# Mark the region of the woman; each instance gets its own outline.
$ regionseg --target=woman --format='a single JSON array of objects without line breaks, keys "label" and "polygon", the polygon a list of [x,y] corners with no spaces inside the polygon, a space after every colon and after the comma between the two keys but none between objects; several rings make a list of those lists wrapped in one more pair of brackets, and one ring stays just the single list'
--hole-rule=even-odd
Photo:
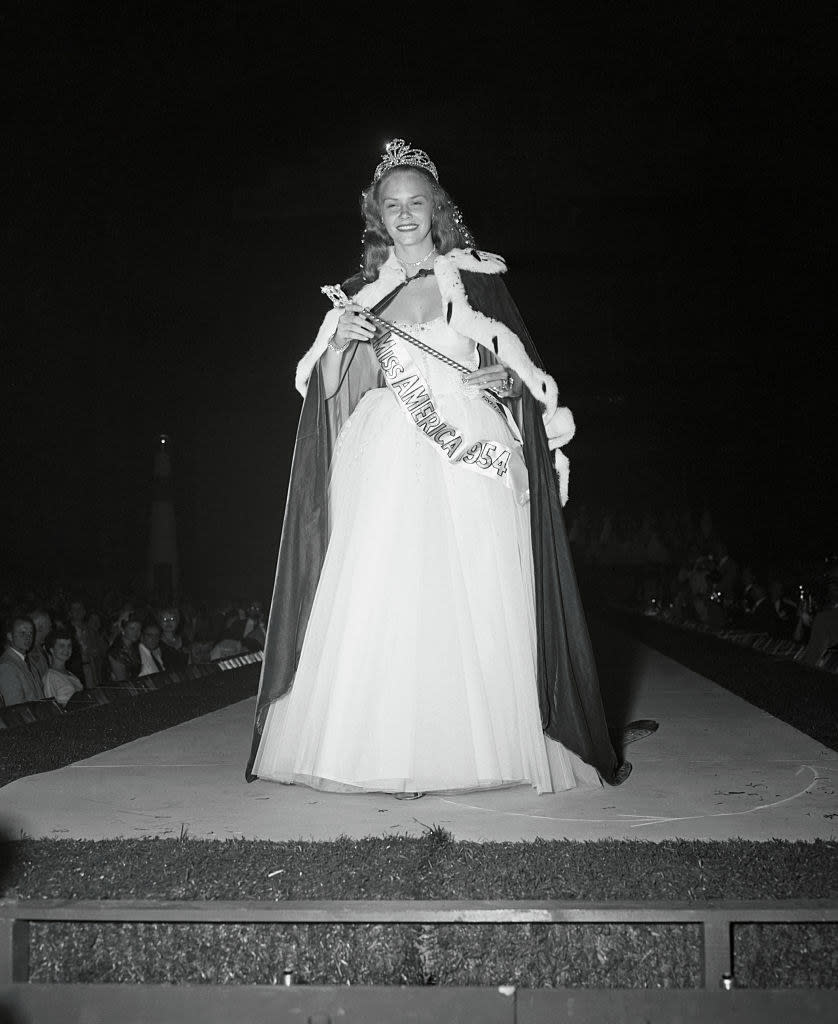
[{"label": "woman", "polygon": [[[401,796],[529,783],[542,793],[627,777],[611,747],[561,517],[560,491],[566,491],[566,461],[557,448],[574,433],[570,411],[559,407],[556,383],[539,368],[531,340],[501,281],[502,259],[476,250],[428,155],[394,139],[362,200],[365,223],[363,272],[343,286],[356,300],[327,314],[314,345],[298,366],[297,385],[305,398],[296,445],[247,775],[338,791],[386,791]],[[378,325],[364,310],[371,309],[445,357],[442,361]],[[554,447],[564,479],[557,478],[549,448]]]},{"label": "woman", "polygon": [[180,613],[178,608],[174,607],[161,608],[158,619],[161,631],[160,640],[167,667],[173,670],[181,670],[187,666],[189,660],[188,651],[184,646],[183,640],[179,631],[180,621]]},{"label": "woman", "polygon": [[82,681],[65,667],[73,652],[73,638],[69,631],[55,630],[46,638],[45,647],[48,655],[49,665],[43,680],[44,695],[46,699],[54,699],[63,709],[74,694],[84,689]]}]

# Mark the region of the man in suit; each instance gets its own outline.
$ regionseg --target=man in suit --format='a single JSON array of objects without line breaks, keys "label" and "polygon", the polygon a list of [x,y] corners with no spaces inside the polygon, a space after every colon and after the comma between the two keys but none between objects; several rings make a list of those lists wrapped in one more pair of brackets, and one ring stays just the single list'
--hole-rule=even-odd
[{"label": "man in suit", "polygon": [[154,622],[147,622],[144,626],[138,647],[141,664],[140,677],[166,671],[167,667],[160,639],[162,629]]},{"label": "man in suit", "polygon": [[35,626],[30,618],[20,616],[13,619],[10,630],[6,634],[7,646],[0,658],[0,695],[5,706],[9,706],[44,699],[39,679],[28,663],[28,654],[34,644],[35,634]]}]

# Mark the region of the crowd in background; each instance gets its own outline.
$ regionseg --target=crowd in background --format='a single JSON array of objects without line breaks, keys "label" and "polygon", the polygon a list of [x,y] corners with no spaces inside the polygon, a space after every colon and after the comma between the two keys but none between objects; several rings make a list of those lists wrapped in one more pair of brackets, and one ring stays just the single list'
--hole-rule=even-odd
[{"label": "crowd in background", "polygon": [[[569,536],[582,582],[593,582],[610,603],[633,607],[675,622],[694,623],[716,630],[737,630],[764,635],[802,647],[801,660],[813,666],[823,665],[828,654],[838,648],[838,556],[780,565],[758,560],[740,562],[717,533],[708,510],[697,516],[689,509],[636,513],[628,509],[592,511],[584,506],[569,514]],[[224,599],[212,605],[188,600],[160,602],[127,598],[117,590],[99,591],[97,601],[57,586],[41,592],[8,590],[0,595],[0,611],[5,648],[0,656],[0,708],[46,700],[68,709],[88,690],[128,685],[142,677],[263,649],[266,623],[263,605],[258,601]]]},{"label": "crowd in background", "polygon": [[569,520],[569,536],[581,575],[595,581],[611,603],[638,608],[651,615],[661,615],[674,622],[697,623],[715,631],[734,630],[764,635],[802,647],[801,660],[814,667],[822,664],[828,652],[838,646],[838,556],[826,556],[809,561],[789,560],[782,564],[766,559],[740,560],[717,533],[709,510],[697,515],[687,508],[658,513],[606,510],[594,514],[583,505]]},{"label": "crowd in background", "polygon": [[49,700],[68,710],[88,691],[98,688],[128,686],[141,677],[180,670],[191,664],[204,663],[262,649],[265,638],[265,615],[261,602],[225,599],[213,605],[188,601],[155,603],[144,599],[130,600],[116,591],[104,592],[95,608],[82,594],[69,594],[58,586],[45,593],[8,591],[0,596],[0,607],[5,645],[0,660],[0,708]]}]

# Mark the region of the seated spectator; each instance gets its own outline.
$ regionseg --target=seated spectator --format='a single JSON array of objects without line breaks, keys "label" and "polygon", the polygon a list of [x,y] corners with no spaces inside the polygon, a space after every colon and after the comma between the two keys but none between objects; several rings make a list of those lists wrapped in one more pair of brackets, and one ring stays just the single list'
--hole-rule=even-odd
[{"label": "seated spectator", "polygon": [[724,606],[729,609],[736,604],[739,599],[742,588],[739,566],[729,555],[726,545],[722,542],[717,542],[715,546],[715,553],[717,580],[717,587],[721,594]]},{"label": "seated spectator", "polygon": [[77,677],[84,679],[87,688],[97,685],[90,664],[90,655],[87,622],[87,611],[84,601],[77,597],[70,602],[68,616],[69,620],[68,624],[74,640],[73,651],[70,667]]},{"label": "seated spectator", "polygon": [[177,670],[186,667],[189,657],[179,630],[180,620],[180,614],[177,608],[171,607],[160,610],[159,619],[161,629],[160,642],[163,655],[167,668]]},{"label": "seated spectator", "polygon": [[92,688],[99,685],[109,674],[107,663],[107,655],[108,645],[102,633],[102,620],[97,611],[91,611],[88,616],[86,633],[87,637],[90,677],[91,681],[88,685]]},{"label": "seated spectator", "polygon": [[750,619],[753,628],[777,638],[791,640],[794,633],[797,616],[797,606],[785,596],[783,582],[774,578],[769,585],[769,591],[767,595],[761,590],[762,596],[758,598]]},{"label": "seated spectator", "polygon": [[[216,634],[215,641],[210,654],[210,660],[214,661],[231,657],[247,652],[248,648],[243,642],[244,632],[248,622],[248,616],[244,607],[244,602],[234,602],[224,601],[220,607],[216,616],[216,626],[221,615],[224,619],[220,634]],[[258,621],[258,611],[254,608],[254,618],[251,623]]]},{"label": "seated spectator", "polygon": [[[230,598],[225,598],[220,601],[211,617],[211,635],[216,642],[231,635],[230,628],[237,625],[243,625],[243,613]],[[238,620],[241,613],[241,622]]]},{"label": "seated spectator", "polygon": [[712,560],[709,556],[698,554],[693,561],[688,573],[688,579],[692,600],[693,611],[695,619],[703,623],[707,622],[709,611],[709,599],[711,591],[711,583],[710,576],[714,567]]},{"label": "seated spectator", "polygon": [[110,682],[129,682],[135,680],[140,675],[141,665],[138,644],[143,628],[142,623],[133,613],[128,613],[118,634],[108,649],[107,654],[110,670]]},{"label": "seated spectator", "polygon": [[263,607],[259,601],[253,601],[247,609],[245,622],[242,634],[242,642],[246,648],[253,651],[263,650],[266,638],[266,622]]},{"label": "seated spectator", "polygon": [[247,649],[238,638],[231,636],[225,636],[216,643],[212,648],[209,659],[211,661],[221,660],[236,656],[243,653],[247,653]]},{"label": "seated spectator", "polygon": [[50,665],[44,677],[44,694],[47,699],[53,699],[63,708],[74,694],[84,689],[81,680],[66,667],[73,651],[73,638],[69,630],[54,630],[47,639],[46,644]]},{"label": "seated spectator", "polygon": [[117,613],[115,614],[111,623],[109,634],[106,638],[109,647],[119,638],[124,627],[130,618],[136,617],[133,604],[129,602],[122,605]]},{"label": "seated spectator", "polygon": [[0,658],[0,697],[3,702],[1,706],[10,706],[43,699],[43,692],[39,678],[29,665],[28,655],[33,645],[35,636],[35,626],[29,617],[18,616],[13,619],[10,630],[6,633],[7,646]]},{"label": "seated spectator", "polygon": [[46,674],[50,666],[48,655],[45,646],[45,642],[53,627],[51,616],[47,611],[41,608],[37,608],[29,615],[35,627],[35,636],[33,646],[28,656],[30,668],[37,674],[42,686]]},{"label": "seated spectator", "polygon": [[[832,564],[827,573],[827,592],[825,604],[811,622],[811,634],[802,659],[804,663],[814,667],[818,665],[821,658],[829,649],[838,645],[838,564]],[[802,610],[801,617],[805,623],[808,613]]]},{"label": "seated spectator", "polygon": [[742,580],[743,588],[740,606],[745,615],[750,615],[754,610],[758,597],[756,592],[758,586],[755,574],[750,566],[746,566],[742,571]]},{"label": "seated spectator", "polygon": [[144,625],[138,648],[141,665],[139,676],[146,676],[166,671],[167,667],[161,647],[161,631],[156,622],[148,622]]}]

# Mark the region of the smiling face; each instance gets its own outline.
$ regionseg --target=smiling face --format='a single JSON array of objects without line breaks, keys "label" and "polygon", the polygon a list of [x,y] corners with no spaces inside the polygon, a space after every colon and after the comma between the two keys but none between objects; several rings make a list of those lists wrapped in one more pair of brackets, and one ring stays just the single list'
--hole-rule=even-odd
[{"label": "smiling face", "polygon": [[407,260],[415,260],[430,252],[433,246],[431,233],[434,204],[433,189],[429,180],[423,173],[411,170],[397,170],[386,176],[379,189],[379,206],[385,229],[393,241],[397,255]]},{"label": "smiling face", "polygon": [[69,638],[58,637],[54,642],[50,652],[54,663],[59,663],[63,665],[72,656],[72,640]]}]

